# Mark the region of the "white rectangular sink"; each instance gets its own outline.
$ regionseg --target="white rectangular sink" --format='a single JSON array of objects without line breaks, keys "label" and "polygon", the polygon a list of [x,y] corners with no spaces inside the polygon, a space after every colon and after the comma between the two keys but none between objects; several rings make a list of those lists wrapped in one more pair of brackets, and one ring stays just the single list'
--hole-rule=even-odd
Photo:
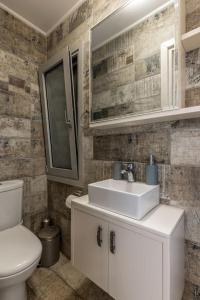
[{"label": "white rectangular sink", "polygon": [[94,183],[88,185],[89,200],[91,204],[95,205],[114,212],[133,218],[139,220],[152,209],[159,204],[159,185],[148,185],[144,183],[136,182],[131,183],[125,180],[117,180],[110,179]]}]

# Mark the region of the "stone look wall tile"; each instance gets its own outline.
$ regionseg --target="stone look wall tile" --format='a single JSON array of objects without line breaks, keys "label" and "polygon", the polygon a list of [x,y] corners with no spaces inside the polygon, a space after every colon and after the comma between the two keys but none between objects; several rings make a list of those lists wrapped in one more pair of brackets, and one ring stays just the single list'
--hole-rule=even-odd
[{"label": "stone look wall tile", "polygon": [[200,87],[196,87],[196,88],[187,89],[186,92],[185,101],[186,107],[188,107],[200,105]]},{"label": "stone look wall tile", "polygon": [[80,7],[75,10],[69,17],[67,17],[65,21],[61,24],[49,35],[47,39],[47,43],[48,57],[52,56],[58,50],[64,47],[72,45],[75,42],[81,41],[85,39],[85,34],[87,34],[87,38],[89,38],[88,31],[90,23],[91,24],[92,0],[87,0],[82,3]]},{"label": "stone look wall tile", "polygon": [[27,177],[32,176],[32,166],[31,159],[12,159],[8,158],[10,159],[0,159],[0,171],[1,169],[0,178],[1,182],[3,180],[15,179],[23,177]]},{"label": "stone look wall tile", "polygon": [[47,210],[47,192],[45,191],[43,192],[42,192],[35,194],[30,196],[32,197],[28,197],[29,201],[30,203],[31,201],[31,205],[27,205],[29,206],[29,212],[32,214],[37,214],[37,212],[43,212]]},{"label": "stone look wall tile", "polygon": [[[41,127],[41,114],[39,93],[38,80],[38,69],[39,65],[46,60],[46,38],[1,9],[0,10],[0,59],[1,63],[0,68],[0,164],[1,171],[0,180],[8,180],[18,178],[24,180],[23,217],[25,223],[30,229],[35,230],[39,228],[42,217],[46,214],[47,206],[47,185],[45,171],[45,161],[44,154],[43,135]],[[34,119],[40,120],[37,124]]]},{"label": "stone look wall tile", "polygon": [[35,85],[31,87],[31,112],[32,120],[37,120],[41,121],[42,117],[41,110],[41,105],[39,92],[38,87],[39,86],[35,86]]},{"label": "stone look wall tile", "polygon": [[195,121],[191,121],[190,123],[190,127],[186,126],[177,127],[172,129],[171,138],[171,164],[173,165],[177,165],[182,166],[180,165],[191,166],[196,166],[194,167],[200,166],[200,154],[199,156],[200,150],[200,122],[198,119]]},{"label": "stone look wall tile", "polygon": [[186,89],[194,88],[196,87],[200,87],[200,75],[199,77],[200,71],[200,48],[198,48],[196,49],[186,53]]},{"label": "stone look wall tile", "polygon": [[94,159],[101,160],[124,160],[130,161],[132,160],[140,162],[148,162],[150,154],[152,153],[156,156],[156,161],[160,163],[169,163],[170,159],[170,142],[169,144],[170,135],[168,130],[163,130],[160,132],[137,133],[133,135],[129,135],[103,136],[94,137]]},{"label": "stone look wall tile", "polygon": [[16,117],[26,118],[30,118],[31,116],[31,109],[30,96],[25,93],[24,91],[23,95],[21,92],[20,94],[15,92],[9,92],[9,95],[7,99],[2,104],[3,108],[4,106],[4,111],[2,111],[2,115],[3,114]]},{"label": "stone look wall tile", "polygon": [[38,120],[40,121],[36,120],[32,120],[31,125],[31,133],[32,139],[42,139],[42,141],[44,137],[43,134],[43,126],[42,121]]},{"label": "stone look wall tile", "polygon": [[200,290],[199,286],[196,285],[191,283],[192,282],[186,281],[185,285],[185,289],[184,293],[183,298],[182,300],[199,300],[200,298]]},{"label": "stone look wall tile", "polygon": [[[122,38],[118,41],[119,37],[115,41],[115,43],[111,42],[107,45],[103,46],[102,48],[98,49],[92,53],[93,71],[93,79],[95,79],[107,73],[110,73],[128,66],[132,65],[134,62],[134,48],[132,44],[132,42],[124,41],[124,38]],[[124,48],[124,42],[126,42],[126,48]],[[129,41],[129,36],[127,38]]]},{"label": "stone look wall tile", "polygon": [[69,21],[69,33],[73,31],[75,29],[82,23],[87,20],[90,16],[92,11],[91,1],[87,0],[86,0],[75,12],[71,14]]},{"label": "stone look wall tile", "polygon": [[32,159],[32,173],[33,171],[32,175],[35,176],[42,175],[46,173],[46,161],[45,157],[41,158],[36,158],[38,157]]},{"label": "stone look wall tile", "polygon": [[80,190],[83,194],[86,193],[82,190],[75,187],[70,186],[59,183],[48,181],[48,207],[50,215],[55,224],[59,225],[61,229],[61,237],[62,235],[61,244],[61,249],[62,251],[66,256],[70,258],[71,254],[71,214],[70,210],[66,207],[65,202],[67,196],[73,193],[78,190]]},{"label": "stone look wall tile", "polygon": [[47,211],[41,210],[43,211],[37,211],[36,213],[32,213],[34,212],[24,214],[23,220],[23,224],[35,233],[37,234],[41,228],[41,222],[44,218],[48,216],[48,215]]},{"label": "stone look wall tile", "polygon": [[31,180],[30,191],[31,189],[31,194],[38,194],[36,193],[46,192],[46,186],[47,180],[46,175],[39,175],[41,176],[32,177]]},{"label": "stone look wall tile", "polygon": [[147,77],[161,73],[160,72],[160,52],[157,53],[150,57],[148,57],[143,60],[138,61],[136,64],[136,80],[139,80],[144,78]]},{"label": "stone look wall tile", "polygon": [[24,89],[25,87],[25,81],[23,79],[15,77],[15,76],[10,75],[9,78],[9,84],[17,87],[20,88]]},{"label": "stone look wall tile", "polygon": [[193,283],[194,284],[200,286],[200,246],[194,243],[188,242],[190,241],[186,241],[185,248],[186,262],[185,260],[186,270],[186,280]]},{"label": "stone look wall tile", "polygon": [[199,231],[200,229],[200,201],[199,194],[200,186],[199,184],[200,168],[195,167],[177,166],[170,166],[170,172],[168,178],[168,204],[176,206],[185,209],[185,236],[188,240],[199,243],[200,241]]},{"label": "stone look wall tile", "polygon": [[45,156],[44,145],[44,141],[42,140],[33,140],[31,141],[32,149],[32,155],[34,158],[39,157],[40,157],[40,158]]},{"label": "stone look wall tile", "polygon": [[31,157],[31,144],[30,139],[20,138],[19,139],[13,138],[0,138],[0,159],[2,158],[6,158],[10,157],[15,158],[22,158]]},{"label": "stone look wall tile", "polygon": [[65,201],[66,197],[72,193],[75,189],[74,188],[67,185],[62,185],[64,184],[48,181],[48,194],[49,196],[48,203],[50,210],[53,210],[58,212],[58,213],[66,215],[67,217],[69,216],[69,212],[65,205]]},{"label": "stone look wall tile", "polygon": [[113,161],[106,161],[94,160],[91,160],[87,161],[87,166],[86,170],[87,178],[87,183],[91,183],[97,181],[108,179],[112,177],[112,169]]},{"label": "stone look wall tile", "polygon": [[29,60],[35,63],[41,63],[44,61],[46,54],[46,39],[42,35],[38,33],[33,29],[29,27],[25,24],[20,21],[3,10],[1,8],[0,13],[0,17],[1,21],[0,28],[0,37],[1,35],[0,44],[0,48],[5,51],[12,53],[21,58],[27,60]]},{"label": "stone look wall tile", "polygon": [[127,68],[123,68],[120,72],[117,70],[110,74],[111,73],[105,74],[107,75],[102,76],[101,80],[94,80],[93,83],[93,91],[96,93],[102,93],[100,92],[105,91],[115,88],[113,87],[118,87],[121,85],[123,85],[131,83],[135,78],[135,70],[133,64],[131,67]]},{"label": "stone look wall tile", "polygon": [[200,4],[198,0],[186,0],[186,32],[190,31],[200,26]]},{"label": "stone look wall tile", "polygon": [[[200,300],[200,289],[198,263],[200,252],[199,248],[200,242],[199,236],[200,212],[199,198],[200,174],[197,155],[193,156],[193,149],[198,152],[198,142],[199,120],[193,121],[172,122],[124,128],[123,129],[115,128],[108,130],[100,130],[88,129],[88,118],[90,86],[89,82],[90,74],[89,64],[90,58],[89,27],[101,20],[124,3],[124,0],[93,0],[92,15],[85,20],[81,16],[79,20],[84,20],[80,25],[76,18],[81,14],[76,11],[73,18],[69,16],[48,38],[48,49],[47,54],[50,58],[55,52],[67,45],[71,46],[76,42],[83,41],[84,46],[83,95],[83,115],[81,119],[81,124],[84,129],[84,139],[86,139],[86,151],[89,147],[88,156],[84,158],[84,175],[86,188],[88,183],[112,177],[112,169],[113,161],[120,159],[124,161],[131,160],[136,161],[137,180],[145,181],[145,168],[150,152],[155,154],[159,171],[160,195],[162,203],[185,208],[186,212],[186,221],[185,225],[186,231],[186,284],[183,300]],[[70,212],[65,207],[64,201],[67,195],[79,189],[61,184],[48,182],[49,196],[49,211],[54,222],[60,225],[63,239],[62,250],[66,255],[70,256]],[[195,49],[194,53],[189,53],[186,58],[187,70],[187,81],[186,102],[188,106],[199,102],[199,51]],[[107,89],[113,89],[113,84],[110,79],[110,74],[104,74],[107,69],[112,70],[117,82],[120,76],[115,67],[119,62],[114,59],[115,65],[109,63],[105,68],[105,63],[97,70],[102,77],[100,81],[95,82],[96,93],[105,92],[102,98],[106,99],[111,96],[111,92],[106,94]],[[141,50],[141,39],[138,43],[138,47],[134,53],[139,59],[149,57],[149,48],[153,48],[153,54],[157,54],[157,48],[154,47],[153,41],[146,40]],[[149,61],[145,64],[140,59],[137,67],[137,77],[142,80],[146,77]],[[129,74],[125,70],[120,79],[124,85],[128,85],[136,75],[133,69]],[[37,121],[41,116],[37,92],[36,94],[32,114]],[[191,13],[198,4],[199,0],[188,0],[187,16],[191,15],[190,20],[194,19]],[[130,61],[129,67],[134,66],[134,59],[128,54],[124,62]],[[69,25],[72,19],[77,26],[69,34]],[[173,25],[169,30],[168,40],[173,34]],[[0,80],[7,82],[6,75],[2,77],[0,72]],[[97,65],[100,61],[100,53],[95,59]],[[189,135],[190,143],[184,144],[184,136],[187,140]],[[2,83],[2,87],[6,93],[7,85]],[[93,133],[95,135],[93,146],[91,141]],[[106,57],[106,49],[103,49],[104,60]],[[27,223],[31,224],[31,220],[27,217]],[[129,87],[124,88],[124,94]],[[132,143],[127,142],[132,137]],[[40,139],[38,136],[33,139]],[[87,193],[87,188],[83,191]],[[119,49],[120,54],[120,42]]]},{"label": "stone look wall tile", "polygon": [[1,117],[0,120],[0,136],[3,137],[30,138],[31,134],[30,127],[31,129],[31,121],[28,119],[17,118],[11,117]]}]

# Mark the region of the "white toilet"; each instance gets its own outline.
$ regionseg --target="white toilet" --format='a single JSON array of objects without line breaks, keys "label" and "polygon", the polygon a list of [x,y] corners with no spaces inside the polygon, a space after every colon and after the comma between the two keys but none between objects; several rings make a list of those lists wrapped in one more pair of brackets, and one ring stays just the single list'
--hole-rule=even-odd
[{"label": "white toilet", "polygon": [[41,242],[32,232],[22,225],[22,205],[23,185],[23,181],[19,180],[8,181],[0,182],[0,300],[27,300],[26,287],[26,281],[31,275],[37,266],[40,260],[42,249]]}]

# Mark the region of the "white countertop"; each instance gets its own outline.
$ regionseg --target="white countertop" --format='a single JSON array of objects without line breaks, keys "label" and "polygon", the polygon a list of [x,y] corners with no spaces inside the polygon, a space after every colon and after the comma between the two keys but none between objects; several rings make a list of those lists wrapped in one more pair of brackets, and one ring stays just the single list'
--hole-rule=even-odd
[{"label": "white countertop", "polygon": [[161,204],[148,213],[142,220],[137,220],[115,213],[94,205],[89,202],[88,195],[84,195],[86,196],[79,197],[73,200],[72,201],[72,209],[76,207],[82,209],[86,210],[91,213],[97,213],[107,217],[107,218],[114,219],[139,228],[147,230],[153,233],[156,233],[162,236],[168,237],[171,236],[177,224],[184,215],[184,211],[183,209]]}]

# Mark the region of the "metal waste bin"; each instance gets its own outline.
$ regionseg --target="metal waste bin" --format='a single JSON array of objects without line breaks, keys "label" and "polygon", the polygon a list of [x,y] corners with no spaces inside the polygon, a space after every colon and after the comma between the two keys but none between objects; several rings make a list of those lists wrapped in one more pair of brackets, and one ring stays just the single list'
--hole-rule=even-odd
[{"label": "metal waste bin", "polygon": [[56,263],[58,261],[60,252],[60,230],[58,226],[50,225],[50,223],[49,219],[45,219],[43,222],[43,226],[44,226],[40,231],[38,235],[39,239],[41,240],[42,246],[42,254],[40,264],[41,267],[49,267]]}]

